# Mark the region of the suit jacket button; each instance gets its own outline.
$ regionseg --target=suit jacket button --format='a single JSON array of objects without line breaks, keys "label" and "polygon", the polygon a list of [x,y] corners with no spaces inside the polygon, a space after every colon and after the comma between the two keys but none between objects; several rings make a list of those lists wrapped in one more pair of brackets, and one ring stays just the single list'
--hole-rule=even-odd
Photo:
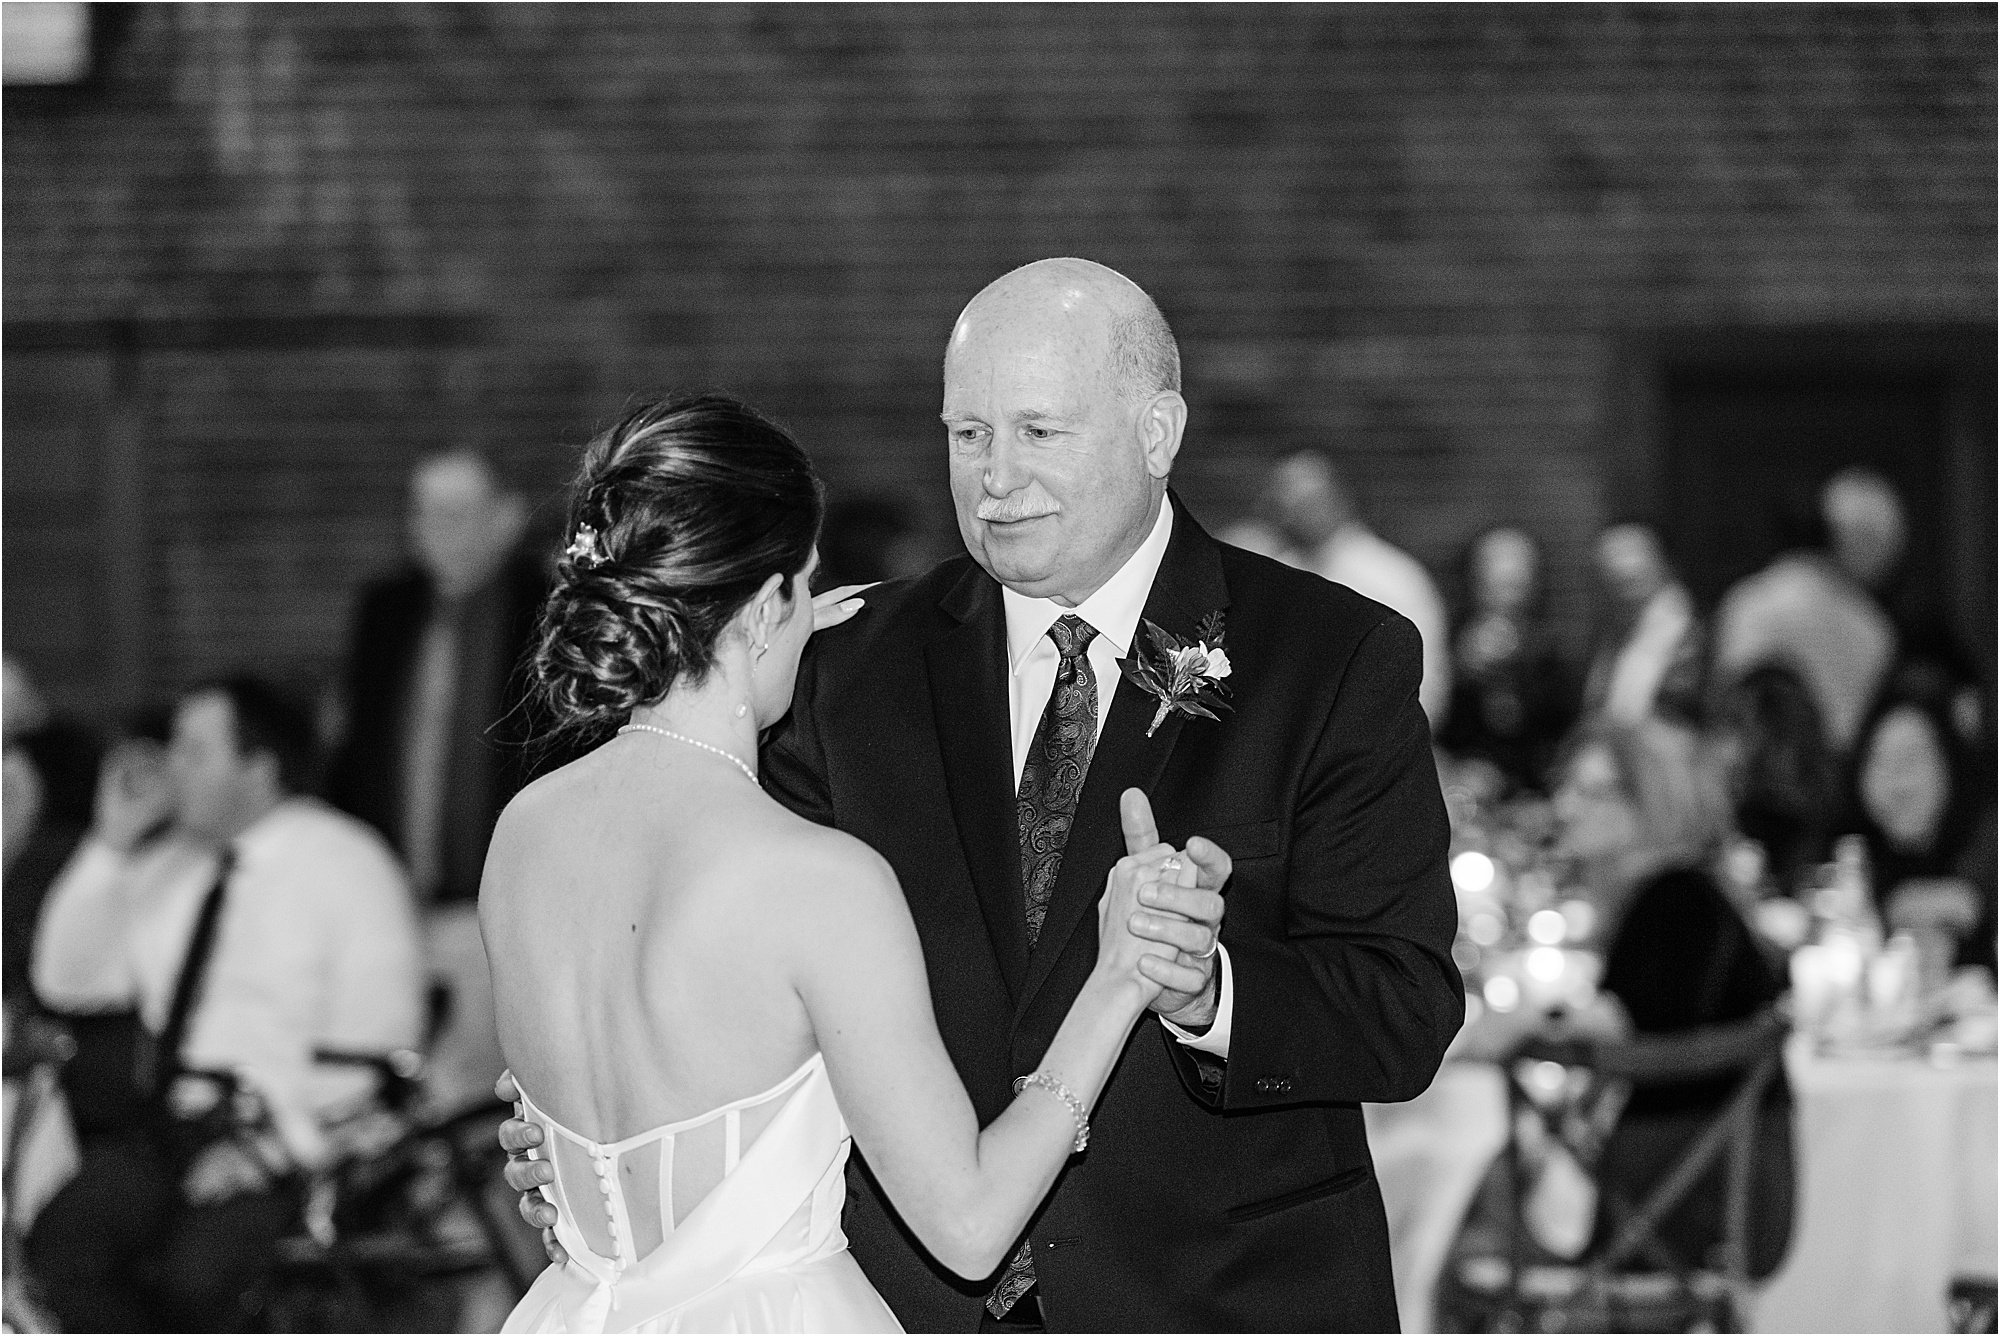
[{"label": "suit jacket button", "polygon": [[1261,1093],[1283,1093],[1291,1090],[1292,1084],[1289,1079],[1280,1077],[1268,1076],[1258,1078],[1255,1084],[1257,1090]]}]

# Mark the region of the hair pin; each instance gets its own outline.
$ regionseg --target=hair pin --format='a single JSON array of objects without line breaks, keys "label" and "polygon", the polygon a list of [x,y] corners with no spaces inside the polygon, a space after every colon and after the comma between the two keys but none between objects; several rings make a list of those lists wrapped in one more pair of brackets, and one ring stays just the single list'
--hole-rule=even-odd
[{"label": "hair pin", "polygon": [[580,524],[577,529],[575,537],[566,550],[566,555],[576,564],[584,569],[592,569],[601,564],[606,558],[599,545],[599,535],[597,529],[587,524]]}]

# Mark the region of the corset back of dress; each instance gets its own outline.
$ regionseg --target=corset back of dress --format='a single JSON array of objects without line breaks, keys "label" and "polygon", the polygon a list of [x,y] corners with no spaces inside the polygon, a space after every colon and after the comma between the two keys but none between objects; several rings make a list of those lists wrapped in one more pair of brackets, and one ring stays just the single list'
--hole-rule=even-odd
[{"label": "corset back of dress", "polygon": [[818,1054],[773,1089],[689,1119],[606,1144],[584,1138],[546,1116],[522,1093],[527,1118],[544,1128],[544,1142],[535,1155],[553,1161],[557,1180],[541,1191],[559,1210],[558,1238],[576,1266],[596,1281],[600,1300],[622,1310],[635,1305],[654,1311],[686,1302],[735,1275],[769,1266],[792,1265],[846,1246],[839,1225],[848,1137]]}]

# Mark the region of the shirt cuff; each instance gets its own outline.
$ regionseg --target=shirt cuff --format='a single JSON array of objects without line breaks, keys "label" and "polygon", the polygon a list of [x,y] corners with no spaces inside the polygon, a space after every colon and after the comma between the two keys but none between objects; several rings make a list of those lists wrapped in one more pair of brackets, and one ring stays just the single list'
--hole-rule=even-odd
[{"label": "shirt cuff", "polygon": [[1227,949],[1217,943],[1219,980],[1216,1018],[1204,1034],[1196,1035],[1162,1016],[1162,1023],[1183,1045],[1227,1060],[1233,1016],[1233,976]]}]

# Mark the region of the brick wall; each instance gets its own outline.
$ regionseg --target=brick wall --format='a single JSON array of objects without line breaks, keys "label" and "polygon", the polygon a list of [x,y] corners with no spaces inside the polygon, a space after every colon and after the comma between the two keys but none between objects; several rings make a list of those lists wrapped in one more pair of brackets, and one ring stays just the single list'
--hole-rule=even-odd
[{"label": "brick wall", "polygon": [[4,125],[6,641],[72,702],[118,699],[240,663],[310,680],[336,659],[350,587],[394,559],[403,472],[415,452],[464,439],[488,442],[537,490],[555,486],[575,445],[638,389],[720,385],[765,406],[800,431],[840,493],[899,488],[946,520],[936,401],[938,350],[958,305],[1006,267],[1047,254],[1087,254],[1152,290],[1181,336],[1193,415],[1180,478],[1199,514],[1218,522],[1241,512],[1273,452],[1315,442],[1340,452],[1382,530],[1442,570],[1483,523],[1514,518],[1548,541],[1558,618],[1574,634],[1587,614],[1584,544],[1619,496],[1621,349],[1633,334],[1699,330],[1991,325],[1995,290],[1994,10],[1989,6],[1217,6],[189,5],[123,12],[91,88],[8,100]]}]

